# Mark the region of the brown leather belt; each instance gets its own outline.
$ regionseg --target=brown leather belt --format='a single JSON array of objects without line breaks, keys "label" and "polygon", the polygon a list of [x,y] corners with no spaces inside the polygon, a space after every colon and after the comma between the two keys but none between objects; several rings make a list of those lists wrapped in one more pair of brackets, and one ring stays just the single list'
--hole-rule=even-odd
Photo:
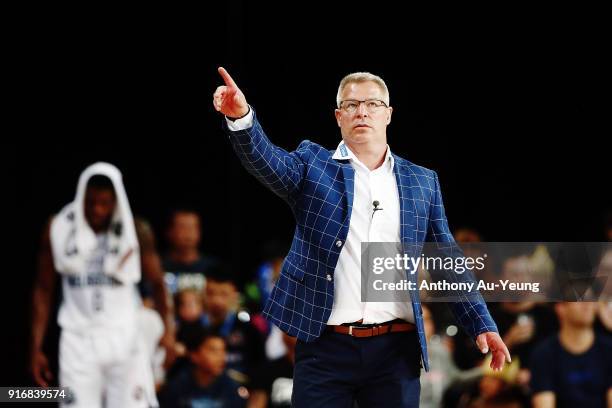
[{"label": "brown leather belt", "polygon": [[338,333],[360,338],[376,336],[390,333],[414,331],[415,327],[414,324],[402,321],[392,321],[366,327],[358,325],[331,325],[327,326],[328,330]]}]

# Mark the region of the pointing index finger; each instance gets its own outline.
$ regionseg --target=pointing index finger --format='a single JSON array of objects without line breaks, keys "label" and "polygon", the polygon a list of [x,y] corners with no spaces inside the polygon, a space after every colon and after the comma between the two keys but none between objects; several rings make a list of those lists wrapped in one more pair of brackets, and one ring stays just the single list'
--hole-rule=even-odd
[{"label": "pointing index finger", "polygon": [[218,70],[219,74],[220,74],[224,81],[226,86],[231,87],[238,88],[236,84],[232,78],[229,74],[223,67],[219,67]]}]

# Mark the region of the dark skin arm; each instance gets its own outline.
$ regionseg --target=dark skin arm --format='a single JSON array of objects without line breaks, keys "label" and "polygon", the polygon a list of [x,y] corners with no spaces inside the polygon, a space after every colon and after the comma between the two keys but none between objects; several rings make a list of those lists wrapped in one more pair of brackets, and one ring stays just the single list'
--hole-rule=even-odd
[{"label": "dark skin arm", "polygon": [[48,360],[42,349],[47,328],[56,285],[58,280],[58,275],[54,269],[50,238],[50,220],[42,234],[41,245],[38,258],[38,271],[33,291],[32,306],[32,335],[30,351],[30,369],[35,381],[39,386],[48,387],[49,383],[53,378],[49,366]]},{"label": "dark skin arm", "polygon": [[[30,354],[30,369],[35,381],[39,386],[48,387],[49,383],[53,378],[47,357],[42,350],[50,316],[51,306],[54,299],[54,292],[59,277],[54,268],[50,237],[50,228],[51,222],[50,220],[43,231],[38,259],[38,271],[33,291],[32,302],[32,320]],[[165,332],[160,342],[167,350],[167,355],[170,360],[174,357],[174,345],[175,341],[172,305],[164,284],[161,263],[156,251],[154,238],[151,230],[145,223],[137,222],[136,226],[141,247],[141,260],[143,273],[151,283],[153,287],[156,309],[164,321]]]},{"label": "dark skin arm", "polygon": [[161,317],[164,323],[165,330],[160,343],[166,350],[167,359],[167,363],[171,363],[175,357],[174,349],[175,347],[175,328],[173,314],[173,306],[164,281],[163,272],[160,258],[155,247],[155,238],[152,230],[146,222],[136,219],[135,224],[140,246],[142,271],[143,275],[152,286],[155,308]]}]

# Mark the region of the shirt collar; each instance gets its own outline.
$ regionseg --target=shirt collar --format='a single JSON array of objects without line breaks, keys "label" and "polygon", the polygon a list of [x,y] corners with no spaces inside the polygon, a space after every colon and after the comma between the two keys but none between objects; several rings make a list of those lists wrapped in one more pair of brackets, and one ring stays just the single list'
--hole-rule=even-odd
[{"label": "shirt collar", "polygon": [[[345,143],[342,139],[332,157],[333,159],[344,160],[350,160],[362,164],[359,160]],[[393,170],[394,166],[394,158],[391,152],[388,144],[385,157],[385,163],[389,163],[389,169]]]}]

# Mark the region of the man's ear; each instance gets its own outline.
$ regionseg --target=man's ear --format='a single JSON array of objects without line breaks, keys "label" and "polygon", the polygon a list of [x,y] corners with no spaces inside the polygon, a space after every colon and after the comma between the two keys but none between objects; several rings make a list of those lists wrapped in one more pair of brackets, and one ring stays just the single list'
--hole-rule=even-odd
[{"label": "man's ear", "polygon": [[389,107],[387,121],[387,125],[391,123],[391,119],[393,108]]},{"label": "man's ear", "polygon": [[339,128],[340,126],[341,128],[341,113],[340,109],[335,109],[335,117]]}]

